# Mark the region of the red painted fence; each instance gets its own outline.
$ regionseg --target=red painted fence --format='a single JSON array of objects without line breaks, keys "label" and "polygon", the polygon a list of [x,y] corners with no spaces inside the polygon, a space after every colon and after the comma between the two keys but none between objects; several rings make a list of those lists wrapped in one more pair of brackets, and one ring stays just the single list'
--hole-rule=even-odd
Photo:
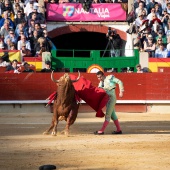
[{"label": "red painted fence", "polygon": [[[0,100],[45,100],[52,92],[56,90],[56,85],[52,82],[50,77],[50,73],[23,73],[19,74],[7,73],[0,73]],[[114,75],[118,78],[122,80],[125,88],[124,97],[122,98],[117,97],[118,100],[170,100],[170,73],[115,73]],[[98,86],[98,81],[95,74],[91,73],[81,73],[81,75],[90,80],[94,86]],[[54,73],[55,79],[60,79],[58,78],[64,74],[62,73]],[[73,73],[71,74],[77,75],[77,73]],[[118,94],[118,87],[116,91]]]}]

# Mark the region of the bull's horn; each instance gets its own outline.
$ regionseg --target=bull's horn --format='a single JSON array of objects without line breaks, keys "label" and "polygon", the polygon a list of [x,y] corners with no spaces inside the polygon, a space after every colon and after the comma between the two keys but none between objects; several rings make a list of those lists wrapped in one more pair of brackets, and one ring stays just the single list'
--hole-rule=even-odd
[{"label": "bull's horn", "polygon": [[80,78],[80,72],[78,70],[78,78],[76,80],[72,80],[72,82],[77,82]]},{"label": "bull's horn", "polygon": [[58,81],[60,80],[55,80],[53,74],[53,70],[51,73],[51,80],[56,83],[60,82]]}]

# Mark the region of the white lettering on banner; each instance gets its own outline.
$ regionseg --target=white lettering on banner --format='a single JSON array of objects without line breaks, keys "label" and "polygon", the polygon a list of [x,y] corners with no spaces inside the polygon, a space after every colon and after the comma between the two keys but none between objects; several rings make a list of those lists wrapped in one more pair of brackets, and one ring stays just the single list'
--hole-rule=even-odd
[{"label": "white lettering on banner", "polygon": [[89,13],[96,14],[99,16],[97,17],[105,18],[109,18],[110,17],[108,8],[90,8],[88,13],[87,10],[86,12],[83,8],[77,8],[79,9],[75,9],[75,13],[79,14],[83,14],[81,13],[85,14],[89,14]]}]

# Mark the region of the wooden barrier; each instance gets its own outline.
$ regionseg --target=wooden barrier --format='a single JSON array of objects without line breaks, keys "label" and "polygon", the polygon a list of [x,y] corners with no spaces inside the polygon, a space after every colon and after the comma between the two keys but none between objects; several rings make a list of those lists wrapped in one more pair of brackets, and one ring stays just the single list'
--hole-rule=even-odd
[{"label": "wooden barrier", "polygon": [[[165,103],[170,104],[170,73],[115,73],[114,75],[118,78],[122,80],[124,84],[125,90],[123,98],[118,98],[119,88],[116,88],[117,98],[118,102],[117,107],[118,111],[132,111],[137,110],[143,112],[147,110],[147,106],[152,104],[156,102],[157,103]],[[57,87],[55,83],[51,81],[50,73],[23,73],[19,74],[9,73],[0,73],[0,87],[1,91],[0,96],[0,100],[4,102],[13,100],[14,101],[23,101],[36,100],[43,101],[43,103],[48,96],[55,91],[56,91]],[[92,73],[81,73],[81,76],[91,81],[94,86],[98,86],[98,81],[96,77],[96,74]],[[54,78],[58,79],[65,73],[54,73]],[[70,73],[72,74],[77,76],[77,73]],[[110,74],[109,72],[105,75]]]}]

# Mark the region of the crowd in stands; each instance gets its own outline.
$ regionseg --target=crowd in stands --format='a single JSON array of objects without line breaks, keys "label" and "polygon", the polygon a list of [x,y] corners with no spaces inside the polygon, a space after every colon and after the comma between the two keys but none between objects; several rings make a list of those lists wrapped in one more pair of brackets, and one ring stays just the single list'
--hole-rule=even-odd
[{"label": "crowd in stands", "polygon": [[170,1],[168,0],[136,0],[133,5],[133,8],[131,12],[131,19],[129,23],[130,26],[126,33],[132,34],[136,36],[133,41],[134,48],[138,48],[140,51],[144,51],[149,53],[149,57],[162,58],[166,58],[170,57]]},{"label": "crowd in stands", "polygon": [[[1,0],[0,3],[0,50],[2,51],[0,55],[1,61],[0,66],[8,66],[10,63],[8,52],[11,50],[18,50],[21,52],[21,56],[22,62],[24,61],[24,57],[35,57],[42,56],[43,51],[44,52],[50,52],[54,47],[53,43],[52,42],[48,36],[48,33],[46,29],[46,25],[45,14],[40,11],[39,9],[40,5],[39,6],[38,0]],[[15,66],[15,61],[10,65],[14,64]],[[13,69],[10,67],[8,67],[8,69]]]}]

